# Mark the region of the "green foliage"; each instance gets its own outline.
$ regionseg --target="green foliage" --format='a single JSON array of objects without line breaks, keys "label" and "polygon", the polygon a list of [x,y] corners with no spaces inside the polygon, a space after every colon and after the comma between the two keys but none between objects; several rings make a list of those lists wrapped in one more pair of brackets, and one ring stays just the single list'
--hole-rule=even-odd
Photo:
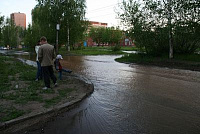
[{"label": "green foliage", "polygon": [[196,0],[181,1],[179,0],[172,0],[172,4],[170,6],[171,11],[172,9],[171,20],[172,24],[170,26],[168,23],[168,10],[169,4],[167,0],[143,0],[140,2],[134,0],[123,1],[122,7],[121,5],[118,14],[121,19],[122,23],[124,23],[128,28],[128,33],[135,41],[136,46],[140,48],[144,48],[148,54],[157,55],[161,55],[164,53],[168,53],[169,49],[168,43],[169,41],[169,35],[168,37],[170,27],[172,27],[172,31],[174,50],[177,53],[193,53],[196,49],[200,47],[199,29],[200,23],[200,2]]},{"label": "green foliage", "polygon": [[63,89],[58,91],[60,96],[63,97],[67,97],[67,95],[71,92],[75,90],[76,89],[69,88],[67,89]]},{"label": "green foliage", "polygon": [[195,52],[199,47],[200,49],[200,36],[199,38],[200,32],[200,24],[191,22],[187,24],[187,23],[180,22],[174,29],[174,47],[176,52],[178,53],[187,54],[191,54]]},{"label": "green foliage", "polygon": [[101,27],[97,28],[93,27],[90,29],[89,36],[90,37],[94,40],[92,41],[94,41],[98,44],[108,44],[106,43],[113,44],[118,44],[122,38],[123,35],[121,30],[118,28],[113,28],[115,27],[107,28]]},{"label": "green foliage", "polygon": [[16,47],[17,45],[17,34],[16,30],[17,32],[17,28],[14,23],[14,22],[7,18],[6,23],[3,28],[3,41],[4,45],[8,45],[12,47]]},{"label": "green foliage", "polygon": [[[65,99],[66,100],[68,93],[76,89],[70,88],[60,89],[56,89],[42,90],[43,82],[44,81],[38,81],[36,82],[34,81],[36,73],[36,68],[24,64],[18,60],[10,57],[2,56],[1,54],[0,59],[0,80],[1,78],[0,85],[0,102],[8,101],[6,102],[8,103],[0,103],[0,122],[3,121],[3,122],[9,120],[16,118],[24,114],[30,112],[27,110],[22,111],[17,107],[15,107],[17,103],[20,107],[26,105],[30,102],[30,103],[35,102],[39,103],[42,105],[44,104],[45,107],[49,107],[56,104]],[[59,84],[68,84],[70,80],[63,80],[62,83],[58,81]]]},{"label": "green foliage", "polygon": [[2,37],[1,36],[0,38],[2,38],[2,41],[1,43],[5,46],[9,45],[11,47],[16,47],[21,44],[21,43],[23,40],[25,33],[24,34],[24,29],[22,27],[16,26],[12,20],[8,18],[7,18],[5,23],[2,27]]},{"label": "green foliage", "polygon": [[[68,1],[64,0],[65,1],[55,0],[36,0],[39,2],[36,6],[33,11],[33,20],[34,24],[33,25],[33,30],[35,25],[38,25],[39,29],[39,32],[36,32],[40,35],[46,36],[48,40],[48,42],[55,44],[56,40],[56,24],[60,24],[59,37],[59,44],[66,44],[68,43],[73,47],[74,44],[80,42],[84,37],[84,32],[86,31],[87,27],[87,23],[84,18],[85,14],[85,8],[86,8],[85,4],[85,0],[72,0]],[[68,38],[69,36],[69,40],[68,42]]]},{"label": "green foliage", "polygon": [[124,51],[144,51],[139,49],[136,47],[131,47],[133,46],[129,47],[130,46],[126,47],[121,47],[121,50]]},{"label": "green foliage", "polygon": [[0,44],[1,46],[3,42],[2,40],[3,36],[2,38],[2,29],[4,20],[4,16],[0,16]]},{"label": "green foliage", "polygon": [[[119,51],[112,51],[112,48],[114,47],[85,47],[84,49],[78,50],[80,49],[75,49],[69,52],[70,54],[75,55],[115,55],[122,54],[125,52]],[[60,52],[60,54],[64,55],[65,53],[66,55],[66,51],[64,51],[64,49],[61,49]]]},{"label": "green foliage", "polygon": [[114,59],[119,62],[132,63],[144,64],[149,65],[162,66],[176,68],[180,68],[192,70],[198,70],[199,72],[200,62],[200,55],[196,54],[176,54],[174,55],[174,59],[168,59],[168,56],[166,55],[164,55],[157,57],[151,55],[143,54],[126,54],[120,58]]},{"label": "green foliage", "polygon": [[0,16],[0,29],[2,27],[4,20],[4,16]]},{"label": "green foliage", "polygon": [[29,51],[34,51],[35,46],[42,35],[41,34],[41,30],[39,26],[39,25],[34,23],[32,26],[29,24],[27,29],[25,33],[25,37],[24,42],[26,46],[27,46]]},{"label": "green foliage", "polygon": [[51,106],[56,104],[60,102],[62,98],[59,96],[55,97],[50,99],[48,99],[44,101],[45,103],[44,107],[49,108]]},{"label": "green foliage", "polygon": [[76,89],[68,88],[66,89],[64,89],[58,90],[59,96],[57,96],[53,98],[44,100],[45,104],[44,107],[49,108],[49,107],[58,103],[63,99],[61,98],[67,98],[69,93],[75,90]]},{"label": "green foliage", "polygon": [[13,107],[5,108],[7,107],[0,106],[0,112],[2,115],[0,119],[1,122],[7,121],[18,117],[24,114],[25,112],[21,110],[19,110]]},{"label": "green foliage", "polygon": [[8,70],[4,68],[8,68],[7,67],[5,63],[8,59],[7,57],[1,56],[0,57],[0,80],[1,78],[0,83],[0,93],[4,92],[5,91],[9,90],[10,84],[8,80],[9,80],[8,77],[9,70]]},{"label": "green foliage", "polygon": [[119,44],[116,45],[110,49],[114,52],[116,52],[121,50],[121,48]]}]

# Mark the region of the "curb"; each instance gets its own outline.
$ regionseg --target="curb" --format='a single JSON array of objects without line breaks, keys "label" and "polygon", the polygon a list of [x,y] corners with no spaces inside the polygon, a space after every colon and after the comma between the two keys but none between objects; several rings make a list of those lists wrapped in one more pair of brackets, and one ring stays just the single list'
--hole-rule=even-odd
[{"label": "curb", "polygon": [[44,124],[44,123],[49,121],[54,117],[73,108],[76,105],[81,102],[81,101],[92,93],[93,93],[94,89],[94,85],[86,78],[81,76],[75,75],[75,77],[81,81],[85,82],[85,84],[87,88],[87,92],[80,95],[74,100],[71,101],[63,104],[46,110],[38,113],[32,113],[28,115],[17,118],[3,123],[0,123],[0,133],[3,134],[16,133],[23,130],[27,129],[36,125],[38,126]]}]

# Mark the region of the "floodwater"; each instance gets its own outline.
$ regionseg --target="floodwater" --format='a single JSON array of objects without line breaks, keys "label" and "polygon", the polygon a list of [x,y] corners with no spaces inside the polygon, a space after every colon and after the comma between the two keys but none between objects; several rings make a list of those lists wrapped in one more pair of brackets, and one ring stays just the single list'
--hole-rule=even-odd
[{"label": "floodwater", "polygon": [[95,88],[94,93],[87,98],[73,109],[56,117],[55,120],[47,123],[42,127],[27,133],[34,134],[38,134],[42,133],[47,134],[180,134],[200,134],[200,72],[164,68],[135,65],[122,64],[114,61],[118,56],[66,56],[62,62],[63,66],[72,70],[76,73],[88,78],[93,83]]}]

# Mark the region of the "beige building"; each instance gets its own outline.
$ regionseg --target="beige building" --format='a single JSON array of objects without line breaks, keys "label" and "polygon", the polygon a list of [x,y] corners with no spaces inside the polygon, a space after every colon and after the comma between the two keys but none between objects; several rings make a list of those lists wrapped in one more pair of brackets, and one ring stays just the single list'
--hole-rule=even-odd
[{"label": "beige building", "polygon": [[93,27],[94,28],[98,28],[102,27],[106,28],[108,24],[106,23],[99,22],[93,21],[89,21],[89,26],[87,32],[88,33],[89,33],[91,28]]},{"label": "beige building", "polygon": [[89,21],[89,23],[90,23],[92,27],[107,27],[108,24],[107,23],[97,22],[93,21]]},{"label": "beige building", "polygon": [[11,19],[12,20],[13,20],[16,26],[20,26],[24,28],[25,30],[26,28],[26,14],[22,13],[18,12],[20,13],[13,13],[10,15]]}]

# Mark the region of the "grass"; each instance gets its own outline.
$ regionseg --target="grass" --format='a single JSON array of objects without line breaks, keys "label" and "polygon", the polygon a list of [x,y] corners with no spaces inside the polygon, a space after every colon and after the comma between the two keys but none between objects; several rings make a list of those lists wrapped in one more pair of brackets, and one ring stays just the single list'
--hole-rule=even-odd
[{"label": "grass", "polygon": [[145,62],[151,62],[153,59],[153,57],[144,55],[142,54],[126,54],[124,55],[120,58],[115,59],[116,61],[121,62],[138,63]]},{"label": "grass", "polygon": [[58,91],[60,96],[63,97],[67,97],[68,93],[69,93],[75,89],[69,88],[67,89],[63,89]]},{"label": "grass", "polygon": [[175,54],[173,59],[169,59],[167,54],[159,57],[156,57],[144,54],[126,54],[119,58],[115,59],[116,61],[126,63],[135,63],[149,65],[161,66],[165,67],[174,68],[178,68],[191,70],[200,71],[200,55],[196,54],[186,55],[188,54],[182,55],[184,54]]},{"label": "grass", "polygon": [[59,53],[63,55],[67,54],[76,55],[117,55],[124,54],[124,52],[120,51],[112,51],[112,47],[104,47],[100,46],[98,47],[94,46],[96,47],[84,47],[80,49],[71,50],[69,53],[66,49],[67,48],[61,48],[59,49]]},{"label": "grass", "polygon": [[44,101],[45,103],[44,107],[47,108],[48,108],[53,105],[54,105],[59,102],[60,102],[62,98],[60,96],[56,96],[56,97],[49,99],[48,99]]},{"label": "grass", "polygon": [[[8,121],[9,120],[14,119],[25,114],[30,112],[27,110],[23,110],[23,106],[28,104],[26,103],[36,102],[40,103],[45,107],[49,107],[55,105],[61,101],[62,99],[67,97],[68,93],[74,90],[75,89],[60,89],[56,92],[55,90],[41,90],[44,85],[43,81],[35,82],[36,70],[34,67],[24,64],[18,60],[14,58],[4,56],[0,55],[0,80],[1,78],[0,85],[0,122]],[[45,97],[47,98],[43,97],[46,96],[50,95],[53,94],[53,98]],[[17,106],[21,105],[21,109],[18,109],[20,108],[15,106],[19,105]],[[58,81],[58,84],[62,82]]]},{"label": "grass", "polygon": [[124,51],[140,51],[140,49],[136,47],[121,47],[121,50]]},{"label": "grass", "polygon": [[68,88],[66,89],[62,89],[58,90],[59,94],[60,95],[50,99],[48,99],[44,101],[45,103],[44,107],[45,106],[46,108],[50,108],[49,107],[58,103],[64,98],[68,97],[68,94],[76,89]]},{"label": "grass", "polygon": [[174,59],[179,60],[186,61],[199,62],[200,62],[200,55],[196,54],[193,54],[189,55],[176,55],[175,54]]},{"label": "grass", "polygon": [[18,117],[24,114],[24,111],[16,109],[15,107],[11,107],[7,108],[2,106],[0,106],[0,111],[1,115],[4,115],[0,117],[0,121],[7,121]]},{"label": "grass", "polygon": [[200,52],[200,48],[199,47],[196,51],[198,52],[199,50]]}]

